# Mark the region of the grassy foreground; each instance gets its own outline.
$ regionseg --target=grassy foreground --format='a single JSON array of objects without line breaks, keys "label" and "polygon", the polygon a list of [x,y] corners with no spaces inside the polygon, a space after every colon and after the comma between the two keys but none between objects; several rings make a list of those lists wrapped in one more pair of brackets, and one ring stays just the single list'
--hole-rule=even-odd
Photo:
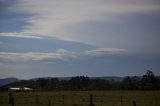
[{"label": "grassy foreground", "polygon": [[[160,106],[160,91],[57,91],[55,92],[12,92],[12,94],[14,98],[14,106],[88,106],[90,103],[90,95],[93,95],[93,102],[94,106],[134,106],[133,100],[134,101],[136,102],[136,106]],[[8,103],[10,102],[10,97],[9,92],[0,92],[0,106],[12,106]]]}]

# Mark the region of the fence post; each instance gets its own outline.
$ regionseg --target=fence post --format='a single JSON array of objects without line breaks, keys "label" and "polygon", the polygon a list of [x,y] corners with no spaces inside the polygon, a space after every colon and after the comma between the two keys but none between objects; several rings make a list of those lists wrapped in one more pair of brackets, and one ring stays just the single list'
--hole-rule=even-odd
[{"label": "fence post", "polygon": [[137,106],[136,103],[136,101],[134,99],[132,102],[133,106]]},{"label": "fence post", "polygon": [[157,96],[155,96],[155,106],[158,106],[158,103]]},{"label": "fence post", "polygon": [[62,95],[62,103],[64,106],[64,95]]},{"label": "fence post", "polygon": [[14,106],[15,102],[14,104],[15,100],[14,102],[14,97],[12,97],[12,101],[11,106]]},{"label": "fence post", "polygon": [[49,97],[49,106],[51,106],[51,102]]},{"label": "fence post", "polygon": [[9,104],[12,104],[12,93],[10,91],[9,96]]},{"label": "fence post", "polygon": [[35,100],[37,106],[38,104],[38,95],[36,93],[36,102]]},{"label": "fence post", "polygon": [[123,96],[121,96],[121,106],[123,106]]},{"label": "fence post", "polygon": [[93,95],[90,95],[90,102],[89,106],[94,106],[93,101]]}]

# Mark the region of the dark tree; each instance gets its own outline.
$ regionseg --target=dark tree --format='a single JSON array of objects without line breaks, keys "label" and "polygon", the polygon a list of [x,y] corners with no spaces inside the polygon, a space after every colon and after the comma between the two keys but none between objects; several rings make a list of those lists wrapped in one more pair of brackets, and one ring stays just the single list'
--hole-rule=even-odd
[{"label": "dark tree", "polygon": [[148,70],[147,71],[145,76],[144,74],[141,81],[142,89],[146,90],[144,89],[149,90],[158,90],[159,89],[158,80],[152,71]]}]

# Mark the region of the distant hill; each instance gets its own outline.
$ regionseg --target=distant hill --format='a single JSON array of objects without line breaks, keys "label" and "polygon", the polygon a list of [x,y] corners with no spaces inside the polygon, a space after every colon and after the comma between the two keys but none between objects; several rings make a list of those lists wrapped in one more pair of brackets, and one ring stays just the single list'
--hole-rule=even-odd
[{"label": "distant hill", "polygon": [[91,77],[91,79],[99,79],[111,81],[120,82],[122,81],[124,77],[111,76],[106,76],[104,77]]},{"label": "distant hill", "polygon": [[5,79],[0,79],[0,86],[2,86],[15,82],[20,80],[16,78],[15,78],[3,78]]},{"label": "distant hill", "polygon": [[[120,77],[112,76],[106,76],[104,77],[88,77],[91,79],[100,79],[104,80],[113,81],[119,82],[123,80],[124,77]],[[59,80],[69,80],[73,77],[58,77]]]},{"label": "distant hill", "polygon": [[[110,76],[105,76],[103,77],[88,77],[91,79],[99,79],[111,81],[120,82],[122,81],[124,77]],[[69,80],[73,77],[43,77],[41,78],[44,79],[57,78],[59,80]],[[40,78],[33,78],[35,79],[30,79],[32,80],[36,80]],[[74,77],[76,76],[72,76]]]},{"label": "distant hill", "polygon": [[[109,76],[105,76],[107,77],[88,77],[91,79],[99,79],[111,81],[120,82],[123,80],[123,77]],[[21,81],[19,79],[15,78],[3,78],[5,79],[0,79],[0,86],[3,86],[17,81]],[[69,80],[73,77],[57,77],[58,78],[56,79],[63,80]],[[55,77],[43,77],[41,78],[44,79],[57,78]],[[35,78],[30,80],[35,80],[35,81],[40,78]]]},{"label": "distant hill", "polygon": [[[37,78],[26,80],[19,80],[15,78],[10,78],[2,79],[0,80],[1,88],[0,86],[0,91],[4,91],[11,87],[27,87],[31,88],[36,91],[49,91],[68,90],[160,90],[160,80],[159,76],[155,76],[153,72],[149,71],[147,71],[147,72],[145,75],[141,76],[135,76],[119,77],[113,76],[95,77],[80,76],[66,77],[45,77]],[[19,82],[14,82],[17,81]]]}]

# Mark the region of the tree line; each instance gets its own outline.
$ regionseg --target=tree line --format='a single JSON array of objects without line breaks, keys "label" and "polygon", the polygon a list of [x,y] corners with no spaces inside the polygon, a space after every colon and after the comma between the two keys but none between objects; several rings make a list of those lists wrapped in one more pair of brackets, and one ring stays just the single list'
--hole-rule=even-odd
[{"label": "tree line", "polygon": [[80,76],[72,77],[71,79],[67,80],[60,80],[57,78],[50,78],[44,79],[46,78],[41,78],[34,80],[21,80],[21,81],[10,84],[9,86],[17,86],[21,87],[26,86],[32,88],[37,91],[51,91],[68,90],[160,90],[160,77],[156,76],[155,76],[153,72],[149,70],[147,70],[146,74],[140,77],[135,76],[131,77],[131,76],[124,77],[122,81],[116,81],[112,80],[112,81],[100,79],[90,79],[89,77],[85,76]]}]

